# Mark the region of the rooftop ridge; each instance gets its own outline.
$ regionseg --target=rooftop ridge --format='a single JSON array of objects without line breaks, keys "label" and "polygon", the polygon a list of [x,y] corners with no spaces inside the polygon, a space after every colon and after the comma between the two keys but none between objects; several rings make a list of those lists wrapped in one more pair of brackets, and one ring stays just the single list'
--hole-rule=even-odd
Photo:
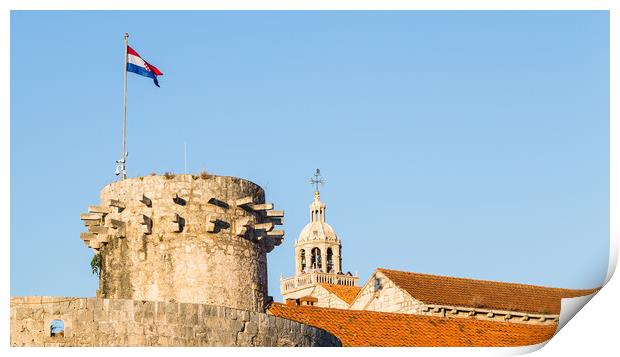
[{"label": "rooftop ridge", "polygon": [[378,267],[375,271],[401,273],[412,275],[438,278],[454,280],[467,281],[480,282],[500,284],[510,286],[528,287],[541,288],[560,291],[565,292],[589,292],[591,293],[599,290],[603,287],[599,287],[584,289],[579,289],[563,288],[538,285],[522,283],[508,282],[496,280],[479,279],[464,277],[460,277],[441,275],[424,273],[403,271],[401,270],[382,268]]}]

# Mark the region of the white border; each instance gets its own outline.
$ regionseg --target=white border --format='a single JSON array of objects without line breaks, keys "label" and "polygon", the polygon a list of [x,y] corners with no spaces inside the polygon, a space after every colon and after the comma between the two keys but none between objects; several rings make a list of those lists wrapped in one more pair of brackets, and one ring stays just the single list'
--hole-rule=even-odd
[{"label": "white border", "polygon": [[[193,9],[230,10],[238,9],[265,10],[279,9],[284,10],[338,10],[342,9],[357,10],[377,9],[390,10],[548,10],[552,9],[571,10],[611,10],[610,47],[610,103],[610,162],[610,256],[606,282],[611,279],[618,260],[619,210],[618,183],[620,179],[618,162],[619,146],[618,100],[620,96],[618,70],[620,59],[618,55],[620,24],[618,1],[533,0],[488,0],[484,1],[444,0],[409,0],[358,1],[336,0],[292,1],[221,0],[215,1],[177,0],[173,2],[161,0],[144,1],[112,0],[103,2],[72,0],[20,0],[4,0],[0,5],[0,61],[2,89],[0,97],[0,109],[2,116],[0,123],[0,152],[2,172],[10,173],[10,102],[9,98],[10,86],[10,10],[85,10],[108,9],[131,10],[189,10]],[[571,328],[562,330],[540,353],[550,356],[561,356],[576,353],[595,355],[598,350],[603,356],[616,349],[617,331],[616,323],[620,316],[616,306],[620,289],[616,279],[602,290],[575,320],[583,320],[579,323],[570,324]],[[10,241],[10,178],[5,174],[2,178],[1,197],[5,198],[0,206],[0,226],[4,228],[2,256],[4,309],[0,309],[3,323],[0,328],[5,338],[3,348],[9,347],[8,314],[9,297]],[[530,352],[544,346],[540,345],[516,349],[476,348],[389,349],[386,353],[395,354],[452,355],[456,353],[495,354],[512,354]],[[214,353],[274,354],[278,355],[301,354],[316,355],[316,349],[237,349],[218,348],[207,350]],[[84,354],[82,349],[8,349],[10,353],[19,354],[23,353]],[[204,354],[206,350],[189,348],[178,349],[157,348],[147,352],[166,356],[172,353]],[[381,350],[350,348],[334,350],[320,350],[328,353],[375,354]],[[563,307],[572,304],[572,309],[578,311],[586,298],[563,301]],[[144,349],[115,348],[114,353],[126,353],[145,352]],[[88,349],[89,354],[109,354],[111,350],[103,348]]]}]

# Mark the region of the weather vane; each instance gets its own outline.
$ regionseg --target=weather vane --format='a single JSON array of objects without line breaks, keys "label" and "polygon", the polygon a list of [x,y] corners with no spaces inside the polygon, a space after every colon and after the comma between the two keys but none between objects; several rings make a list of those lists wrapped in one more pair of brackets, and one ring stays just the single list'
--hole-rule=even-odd
[{"label": "weather vane", "polygon": [[315,192],[318,196],[319,190],[319,184],[324,185],[326,182],[323,177],[321,177],[320,169],[317,168],[315,174],[314,173],[314,178],[310,178],[310,183],[313,185],[315,185]]}]

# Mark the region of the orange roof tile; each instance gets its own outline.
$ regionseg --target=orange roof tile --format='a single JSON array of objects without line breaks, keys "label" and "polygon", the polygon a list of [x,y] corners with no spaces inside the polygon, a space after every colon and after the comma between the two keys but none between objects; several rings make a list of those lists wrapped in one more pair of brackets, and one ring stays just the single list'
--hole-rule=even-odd
[{"label": "orange roof tile", "polygon": [[345,302],[350,305],[355,299],[357,295],[361,289],[361,287],[355,286],[349,286],[333,284],[325,283],[321,283],[320,285],[332,293]]},{"label": "orange roof tile", "polygon": [[487,321],[470,318],[446,317],[437,317],[408,314],[312,307],[290,306],[279,303],[272,303],[268,308],[268,313],[326,330],[339,338],[344,346],[407,346],[414,347],[447,346],[492,346],[496,347],[513,346],[522,346],[540,343],[549,339],[554,335],[557,324],[540,325]]},{"label": "orange roof tile", "polygon": [[399,287],[404,290],[414,298],[425,303],[430,304],[472,307],[533,313],[560,314],[561,298],[581,296],[592,294],[600,289],[575,290],[545,287],[530,285],[480,280],[423,274],[378,268],[377,270],[385,275]]}]

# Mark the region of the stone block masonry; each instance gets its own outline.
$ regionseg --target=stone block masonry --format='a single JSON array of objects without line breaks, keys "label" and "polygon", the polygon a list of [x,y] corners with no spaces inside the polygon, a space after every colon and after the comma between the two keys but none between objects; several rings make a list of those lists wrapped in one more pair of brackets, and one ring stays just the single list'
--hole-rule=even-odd
[{"label": "stone block masonry", "polygon": [[102,189],[99,203],[89,207],[89,212],[81,215],[88,231],[80,235],[86,244],[101,255],[100,298],[201,303],[262,312],[269,301],[267,282],[267,253],[280,244],[284,231],[274,229],[274,225],[282,223],[269,215],[275,205],[265,202],[265,193],[261,187],[247,180],[222,176],[165,175],[133,178],[112,183]]},{"label": "stone block masonry", "polygon": [[[341,346],[341,342],[333,335],[323,330],[300,323],[259,312],[202,304],[116,299],[55,297],[27,296],[29,297],[11,297],[10,316],[10,340],[11,346],[166,346],[307,346]],[[61,320],[64,324],[64,332],[51,337],[51,324],[53,320]]]}]

